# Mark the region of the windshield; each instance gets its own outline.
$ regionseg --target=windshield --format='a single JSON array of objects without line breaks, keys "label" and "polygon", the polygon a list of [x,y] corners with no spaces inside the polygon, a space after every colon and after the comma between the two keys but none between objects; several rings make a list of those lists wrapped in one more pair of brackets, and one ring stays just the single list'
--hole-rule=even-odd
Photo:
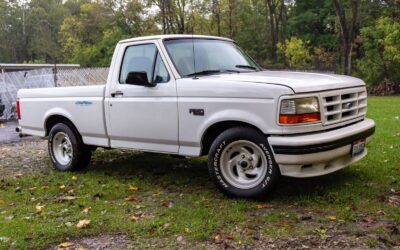
[{"label": "windshield", "polygon": [[[259,71],[260,67],[236,45],[232,42],[228,41],[207,39],[173,39],[164,41],[167,50],[177,70],[182,77],[220,73],[233,72],[239,73],[244,72],[250,72]],[[195,56],[195,60],[193,60],[193,53]]]}]

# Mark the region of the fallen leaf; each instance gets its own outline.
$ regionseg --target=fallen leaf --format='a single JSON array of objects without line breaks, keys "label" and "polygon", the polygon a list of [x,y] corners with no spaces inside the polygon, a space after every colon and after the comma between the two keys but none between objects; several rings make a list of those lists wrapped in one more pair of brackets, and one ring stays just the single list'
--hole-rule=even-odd
[{"label": "fallen leaf", "polygon": [[68,227],[70,227],[74,224],[71,222],[67,222],[64,224]]},{"label": "fallen leaf", "polygon": [[272,205],[268,204],[257,204],[256,207],[257,209],[272,208]]},{"label": "fallen leaf", "polygon": [[90,223],[91,221],[87,219],[82,219],[84,220],[80,220],[76,226],[76,227],[80,229],[83,228],[87,227]]},{"label": "fallen leaf", "polygon": [[337,219],[337,217],[335,216],[328,216],[328,219],[331,221],[336,221]]},{"label": "fallen leaf", "polygon": [[382,210],[378,210],[376,213],[379,215],[385,215],[386,213]]},{"label": "fallen leaf", "polygon": [[76,176],[72,176],[71,179],[71,180],[76,181],[78,178]]},{"label": "fallen leaf", "polygon": [[141,217],[146,218],[144,219],[149,219],[154,218],[154,215],[152,213],[146,212],[148,213],[144,213]]},{"label": "fallen leaf", "polygon": [[0,199],[0,205],[4,204],[4,200]]},{"label": "fallen leaf", "polygon": [[185,232],[187,233],[191,233],[192,232],[191,228],[187,228],[189,227],[185,228]]},{"label": "fallen leaf", "polygon": [[139,188],[136,186],[128,185],[128,190],[137,191]]},{"label": "fallen leaf", "polygon": [[370,216],[367,216],[362,219],[363,221],[364,222],[370,224],[375,221],[374,217]]},{"label": "fallen leaf", "polygon": [[221,237],[221,236],[222,235],[218,234],[214,237],[215,243],[220,244],[222,242]]},{"label": "fallen leaf", "polygon": [[57,246],[60,248],[66,248],[74,246],[74,243],[72,242],[64,242],[60,244]]},{"label": "fallen leaf", "polygon": [[124,201],[138,201],[138,200],[135,196],[131,195],[130,195],[124,199],[126,200]]},{"label": "fallen leaf", "polygon": [[391,195],[388,199],[388,203],[395,206],[400,206],[400,196],[394,195],[392,197]]},{"label": "fallen leaf", "polygon": [[62,197],[58,197],[57,200],[61,202],[74,200],[77,198],[74,196],[60,196]]},{"label": "fallen leaf", "polygon": [[64,189],[65,187],[65,185],[63,185],[59,186],[60,189]]},{"label": "fallen leaf", "polygon": [[38,188],[36,187],[32,187],[28,189],[31,191],[32,191]]},{"label": "fallen leaf", "polygon": [[91,207],[87,207],[83,209],[82,212],[82,213],[87,214],[91,209]]},{"label": "fallen leaf", "polygon": [[160,205],[168,208],[172,208],[173,207],[173,203],[170,201],[162,200],[160,203]]},{"label": "fallen leaf", "polygon": [[38,213],[42,212],[42,211],[45,206],[43,205],[38,205],[34,208],[36,208],[36,212]]},{"label": "fallen leaf", "polygon": [[0,123],[0,128],[5,128],[5,125],[2,123]]},{"label": "fallen leaf", "polygon": [[129,217],[130,222],[131,221],[138,221],[140,217],[135,215],[135,214]]},{"label": "fallen leaf", "polygon": [[70,189],[66,191],[71,194],[72,193],[74,192],[74,189]]}]

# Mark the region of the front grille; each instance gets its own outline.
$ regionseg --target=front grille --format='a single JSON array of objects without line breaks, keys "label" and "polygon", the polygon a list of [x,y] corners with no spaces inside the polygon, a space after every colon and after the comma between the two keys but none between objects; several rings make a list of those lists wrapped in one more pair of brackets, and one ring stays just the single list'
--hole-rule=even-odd
[{"label": "front grille", "polygon": [[356,88],[333,91],[322,93],[321,95],[323,118],[323,125],[329,125],[342,122],[353,119],[365,116],[367,109],[367,93],[365,87]]}]

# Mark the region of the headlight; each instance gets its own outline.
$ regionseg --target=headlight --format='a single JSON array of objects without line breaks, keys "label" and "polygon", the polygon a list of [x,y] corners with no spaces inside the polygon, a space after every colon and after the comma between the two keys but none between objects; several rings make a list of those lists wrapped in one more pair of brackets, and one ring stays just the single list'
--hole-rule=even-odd
[{"label": "headlight", "polygon": [[318,98],[314,97],[309,97],[305,98],[289,99],[282,100],[280,109],[279,124],[294,124],[305,123],[316,122],[320,121],[320,112],[319,107]]}]

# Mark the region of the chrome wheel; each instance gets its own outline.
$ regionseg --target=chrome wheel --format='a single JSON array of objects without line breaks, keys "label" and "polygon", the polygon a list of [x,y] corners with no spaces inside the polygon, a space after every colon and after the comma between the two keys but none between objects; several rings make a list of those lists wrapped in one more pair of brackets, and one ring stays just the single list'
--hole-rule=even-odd
[{"label": "chrome wheel", "polygon": [[256,144],[250,141],[244,140],[239,140],[231,143],[225,147],[221,155],[220,162],[221,173],[229,184],[237,188],[244,189],[249,189],[257,186],[262,182],[267,172],[268,164],[266,157],[262,149]]},{"label": "chrome wheel", "polygon": [[68,165],[72,160],[73,154],[73,150],[71,141],[69,137],[66,133],[62,132],[57,132],[53,138],[53,144],[52,142],[53,147],[52,150],[53,150],[53,154],[55,158],[60,164],[64,165]]}]

